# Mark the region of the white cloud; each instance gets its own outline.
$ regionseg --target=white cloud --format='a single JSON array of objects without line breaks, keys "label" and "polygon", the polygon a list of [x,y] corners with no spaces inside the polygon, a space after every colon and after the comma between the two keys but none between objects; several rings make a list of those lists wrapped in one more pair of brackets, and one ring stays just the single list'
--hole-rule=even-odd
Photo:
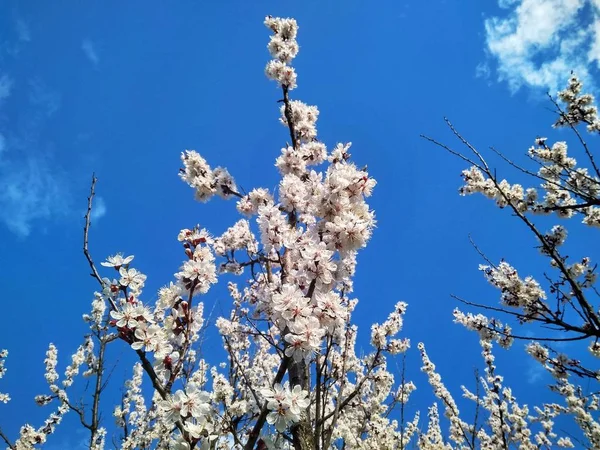
[{"label": "white cloud", "polygon": [[50,148],[43,139],[42,132],[48,119],[60,108],[60,95],[46,86],[40,79],[24,84],[30,88],[24,98],[14,98],[19,104],[24,119],[21,127],[16,128],[8,141],[0,134],[0,222],[19,237],[26,237],[47,222],[69,215],[70,196],[68,178],[52,155]]},{"label": "white cloud", "polygon": [[[61,100],[59,93],[51,89],[38,77],[18,80],[22,88],[13,92],[14,80],[6,74],[0,73],[0,164],[0,223],[19,237],[24,237],[37,232],[48,223],[72,215],[70,189],[71,181],[53,155],[52,142],[47,139],[48,122],[60,108]],[[28,42],[31,38],[29,28],[25,22],[16,18],[14,22],[19,42]],[[0,58],[17,55],[20,43],[3,42],[0,46]],[[16,116],[8,116],[3,108],[8,101],[15,102],[18,112]]]},{"label": "white cloud", "polygon": [[24,160],[19,158],[15,160],[6,158],[0,161],[0,220],[13,232],[21,237],[27,237],[32,231],[35,223],[48,220],[57,216],[67,214],[67,195],[65,184],[56,172],[56,166],[38,156],[31,156]]},{"label": "white cloud", "polygon": [[482,62],[477,65],[476,70],[476,77],[481,78],[486,80],[490,78],[491,72],[489,65],[487,62]]},{"label": "white cloud", "polygon": [[94,66],[97,66],[99,62],[99,57],[97,52],[93,43],[90,39],[84,39],[81,46],[82,49],[87,58],[91,61]]},{"label": "white cloud", "polygon": [[71,433],[70,436],[64,437],[63,436],[62,440],[54,444],[46,445],[43,447],[47,450],[84,450],[89,449],[89,436],[86,436],[86,429],[77,428],[74,433]]},{"label": "white cloud", "polygon": [[510,7],[519,1],[520,0],[499,0],[498,2],[500,7],[503,8],[508,8]]},{"label": "white cloud", "polygon": [[31,40],[31,34],[30,29],[27,23],[21,19],[17,19],[15,25],[15,26],[19,40],[23,42],[30,42]]},{"label": "white cloud", "polygon": [[12,79],[7,75],[5,74],[1,76],[0,77],[0,101],[9,97],[12,89],[13,83]]},{"label": "white cloud", "polygon": [[600,68],[600,0],[499,0],[499,5],[508,11],[504,17],[492,17],[485,20],[486,49],[489,56],[496,60],[498,79],[507,82],[514,92],[523,86],[546,89],[553,93],[565,86],[572,70],[587,83],[589,89],[595,88],[591,72]]},{"label": "white cloud", "polygon": [[60,107],[61,103],[61,97],[59,93],[47,87],[47,85],[39,78],[34,78],[29,81],[29,101],[35,108],[35,114],[42,114],[48,117],[48,118],[54,115]]},{"label": "white cloud", "polygon": [[92,207],[91,218],[92,220],[97,221],[105,215],[107,211],[106,205],[104,199],[101,197],[96,197]]},{"label": "white cloud", "polygon": [[530,365],[527,374],[527,379],[528,383],[532,384],[536,384],[539,380],[543,378],[547,372],[543,365],[537,361],[533,360],[534,361],[530,361]]}]

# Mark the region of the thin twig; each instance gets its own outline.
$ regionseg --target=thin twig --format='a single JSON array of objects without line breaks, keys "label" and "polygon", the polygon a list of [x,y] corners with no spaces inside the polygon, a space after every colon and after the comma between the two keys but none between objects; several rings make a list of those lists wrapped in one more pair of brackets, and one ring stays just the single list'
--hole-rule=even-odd
[{"label": "thin twig", "polygon": [[[89,229],[91,225],[92,202],[95,195],[95,187],[97,180],[95,174],[93,174],[91,183],[90,192],[88,199],[87,210],[85,216],[84,215],[85,220],[83,242],[83,252],[87,260],[92,271],[90,275],[96,279],[100,285],[102,289],[106,286],[100,275],[94,263],[88,248]],[[112,298],[109,295],[108,299],[111,306],[114,311],[117,311],[117,307]]]},{"label": "thin twig", "polygon": [[15,448],[15,447],[1,429],[0,430],[0,436],[8,446],[11,450],[14,450]]}]

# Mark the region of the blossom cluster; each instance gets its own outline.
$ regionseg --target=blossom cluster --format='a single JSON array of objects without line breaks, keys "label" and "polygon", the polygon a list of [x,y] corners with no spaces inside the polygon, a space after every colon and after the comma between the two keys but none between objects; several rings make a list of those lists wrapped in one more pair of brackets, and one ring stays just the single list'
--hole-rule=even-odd
[{"label": "blossom cluster", "polygon": [[[545,137],[535,138],[535,145],[528,150],[528,155],[540,165],[536,174],[527,169],[516,166],[523,172],[541,180],[540,186],[526,188],[519,184],[511,184],[506,180],[498,180],[478,153],[481,162],[463,171],[462,176],[465,183],[460,189],[461,195],[479,193],[496,200],[498,206],[502,208],[509,206],[519,213],[549,214],[553,213],[562,218],[568,218],[578,215],[582,216],[582,222],[589,226],[600,227],[600,170],[586,144],[579,134],[579,138],[583,143],[586,155],[590,161],[591,168],[579,167],[576,159],[568,154],[567,142],[559,141],[549,146]],[[587,94],[580,95],[582,84],[577,78],[572,77],[567,88],[559,93],[559,97],[566,105],[566,112],[561,112],[556,126],[569,126],[573,128],[581,122],[586,123],[590,132],[600,132],[600,121],[597,116],[597,110],[592,96]],[[540,195],[539,188],[544,192]]]},{"label": "blossom cluster", "polygon": [[218,167],[213,170],[202,156],[193,150],[187,150],[181,154],[181,159],[185,167],[180,170],[180,177],[187,183],[195,189],[195,198],[200,201],[206,202],[215,194],[227,199],[231,197],[236,191],[236,185],[234,180],[226,169]]},{"label": "blossom cluster", "polygon": [[267,64],[265,71],[267,76],[280,84],[290,90],[295,88],[297,75],[293,67],[289,65],[296,56],[299,50],[299,47],[296,39],[298,28],[296,21],[292,19],[275,18],[270,16],[265,19],[265,25],[273,31],[273,34],[268,45],[268,49],[274,59]]},{"label": "blossom cluster", "polygon": [[267,403],[267,408],[271,411],[267,417],[267,422],[275,427],[280,432],[282,432],[290,425],[298,422],[302,413],[310,404],[307,391],[302,390],[301,386],[297,385],[290,389],[288,385],[283,386],[277,383],[271,388],[264,388],[261,392]]},{"label": "blossom cluster", "polygon": [[[3,378],[6,372],[5,361],[8,355],[8,351],[5,349],[1,350],[0,351],[0,379]],[[0,392],[0,403],[7,403],[10,401],[10,397],[8,394]]]},{"label": "blossom cluster", "polygon": [[598,113],[594,98],[590,93],[582,93],[583,83],[573,74],[569,80],[567,88],[559,93],[560,100],[566,104],[567,108],[565,112],[561,114],[555,125],[556,127],[567,126],[573,126],[582,122],[586,124],[589,132],[596,132],[600,131],[600,120],[598,117]]}]

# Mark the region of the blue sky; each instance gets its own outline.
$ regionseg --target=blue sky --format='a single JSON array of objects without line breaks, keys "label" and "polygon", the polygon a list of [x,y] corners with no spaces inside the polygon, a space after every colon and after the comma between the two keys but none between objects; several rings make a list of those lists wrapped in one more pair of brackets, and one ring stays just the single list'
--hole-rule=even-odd
[{"label": "blue sky", "polygon": [[[261,24],[266,14],[296,17],[299,23],[300,54],[295,61],[299,78],[294,97],[320,107],[319,136],[330,148],[337,142],[353,141],[353,155],[358,164],[366,164],[378,183],[372,202],[379,223],[369,247],[360,253],[355,293],[360,302],[356,318],[366,338],[372,321],[383,321],[397,300],[409,302],[404,335],[426,343],[431,357],[457,397],[460,384],[473,385],[473,366],[481,367],[476,336],[452,323],[453,294],[495,305],[498,295],[476,270],[481,260],[469,243],[468,233],[494,261],[505,257],[525,274],[541,274],[545,267],[524,227],[484,198],[459,198],[460,174],[465,165],[419,138],[421,132],[456,145],[442,120],[445,115],[481,150],[492,145],[519,161],[538,134],[565,140],[571,136],[549,129],[554,119],[544,92],[562,87],[573,69],[594,88],[600,56],[600,38],[590,31],[600,23],[591,1],[544,0],[488,1],[432,0],[427,2],[347,0],[343,1],[116,2],[39,2],[7,0],[0,4],[0,242],[3,321],[0,331],[0,348],[9,348],[8,371],[0,386],[14,401],[2,407],[0,426],[13,437],[26,419],[38,426],[47,415],[33,404],[33,396],[45,391],[42,360],[49,341],[56,343],[64,364],[86,330],[80,315],[87,311],[95,288],[81,251],[83,218],[92,171],[98,176],[97,200],[90,247],[97,261],[118,251],[136,255],[135,266],[150,276],[144,296],[150,301],[158,288],[171,280],[183,257],[176,239],[179,229],[199,223],[218,235],[236,219],[234,204],[215,201],[206,205],[193,202],[192,193],[177,177],[181,150],[196,149],[214,166],[226,166],[244,188],[277,186],[277,173],[273,164],[287,136],[277,121],[279,90],[263,76],[269,31]],[[546,377],[519,351],[510,354],[498,351],[500,369],[523,402],[537,402],[544,398]],[[419,386],[412,407],[425,410],[432,398],[414,349],[408,356],[408,376]],[[204,299],[208,310],[225,311],[228,303],[224,283]],[[589,233],[570,237],[573,254],[582,256]],[[63,430],[51,443],[58,446],[75,445],[77,439]],[[119,384],[131,372],[116,370],[111,395],[118,396]],[[116,346],[113,354],[128,361],[127,349]],[[218,345],[218,337],[209,335],[207,345]],[[499,166],[499,173],[510,178],[513,172]],[[71,416],[64,428],[76,426]]]}]

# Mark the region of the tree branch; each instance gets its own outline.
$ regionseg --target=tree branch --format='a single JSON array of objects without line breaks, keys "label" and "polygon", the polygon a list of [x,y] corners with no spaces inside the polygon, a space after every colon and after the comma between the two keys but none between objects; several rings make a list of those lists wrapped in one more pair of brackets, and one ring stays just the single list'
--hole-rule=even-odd
[{"label": "tree branch", "polygon": [[[89,229],[91,225],[92,202],[95,195],[95,187],[97,179],[93,173],[91,182],[90,193],[88,200],[86,215],[84,216],[85,220],[83,240],[83,252],[92,271],[90,275],[96,279],[103,290],[104,286],[104,283],[94,263],[88,248]],[[108,299],[112,309],[117,312],[117,307],[112,298],[108,297]]]}]

